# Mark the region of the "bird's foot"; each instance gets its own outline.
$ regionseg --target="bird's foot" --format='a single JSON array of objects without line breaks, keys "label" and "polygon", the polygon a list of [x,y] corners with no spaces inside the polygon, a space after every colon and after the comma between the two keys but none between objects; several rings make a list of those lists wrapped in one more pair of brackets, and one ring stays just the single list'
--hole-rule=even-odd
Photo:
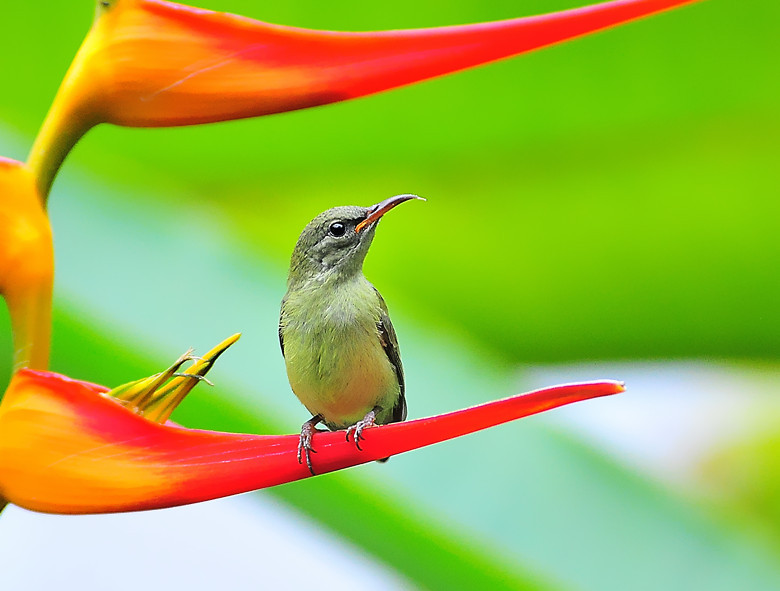
[{"label": "bird's foot", "polygon": [[354,432],[354,441],[357,449],[361,451],[360,442],[364,438],[362,434],[364,429],[375,426],[376,422],[376,414],[379,408],[375,408],[366,414],[362,420],[351,426],[346,431],[346,441],[349,441],[350,437],[350,433]]},{"label": "bird's foot", "polygon": [[312,446],[313,434],[318,431],[315,427],[322,419],[321,415],[316,415],[302,425],[300,435],[297,454],[297,459],[299,464],[303,464],[303,456],[305,456],[307,466],[312,476],[315,476],[311,461],[311,453],[316,453]]}]

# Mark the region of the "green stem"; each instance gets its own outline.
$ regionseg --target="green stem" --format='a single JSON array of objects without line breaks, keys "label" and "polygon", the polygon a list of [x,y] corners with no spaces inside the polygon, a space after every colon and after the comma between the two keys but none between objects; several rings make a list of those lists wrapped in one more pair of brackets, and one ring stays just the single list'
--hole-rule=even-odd
[{"label": "green stem", "polygon": [[87,68],[91,49],[88,35],[73,60],[60,86],[30,151],[27,164],[35,178],[42,204],[45,208],[50,190],[56,175],[69,152],[87,131],[101,120],[95,109],[94,98],[90,89],[94,76]]},{"label": "green stem", "polygon": [[57,96],[32,146],[27,163],[35,177],[37,188],[45,208],[55,176],[70,151],[84,134],[91,128],[93,124],[86,124],[70,109],[64,98],[67,89],[64,84]]}]

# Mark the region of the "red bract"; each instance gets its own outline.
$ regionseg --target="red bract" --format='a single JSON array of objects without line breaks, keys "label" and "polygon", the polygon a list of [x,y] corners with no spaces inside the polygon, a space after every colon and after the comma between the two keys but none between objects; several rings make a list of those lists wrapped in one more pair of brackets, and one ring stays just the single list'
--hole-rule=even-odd
[{"label": "red bract", "polygon": [[209,11],[157,0],[114,0],[99,8],[95,23],[75,58],[30,154],[29,163],[39,181],[40,194],[47,195],[55,174],[73,144],[94,125],[105,122],[129,126],[172,126],[221,121],[300,109],[358,97],[445,74],[528,51],[695,1],[691,0],[618,0],[551,14],[487,23],[425,29],[370,32],[318,31],[270,24],[234,15]]},{"label": "red bract", "polygon": [[[226,433],[189,429],[170,424],[159,424],[133,413],[120,403],[106,395],[107,388],[48,372],[21,370],[14,377],[0,406],[0,507],[4,500],[33,510],[57,513],[104,513],[161,508],[199,502],[310,477],[307,467],[296,462],[298,435],[269,436]],[[623,392],[622,383],[605,381],[557,386],[434,417],[367,429],[361,452],[338,431],[315,434],[313,464],[317,473],[326,473],[412,450],[573,402]]]}]

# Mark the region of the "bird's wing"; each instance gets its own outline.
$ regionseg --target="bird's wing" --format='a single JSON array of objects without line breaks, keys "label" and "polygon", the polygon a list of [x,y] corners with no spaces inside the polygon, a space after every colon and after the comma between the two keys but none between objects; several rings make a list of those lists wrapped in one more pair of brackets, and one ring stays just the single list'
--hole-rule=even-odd
[{"label": "bird's wing", "polygon": [[375,292],[380,302],[380,319],[377,325],[382,345],[389,360],[395,370],[399,384],[400,392],[399,398],[393,409],[392,418],[392,422],[396,422],[405,421],[407,414],[407,407],[405,397],[405,385],[403,371],[400,356],[397,336],[389,317],[387,306],[380,293],[375,288]]},{"label": "bird's wing", "polygon": [[278,335],[281,349],[283,357],[285,356],[284,345],[284,339],[282,322],[285,314],[285,310],[286,296],[282,301],[281,306],[279,322],[278,329]]}]

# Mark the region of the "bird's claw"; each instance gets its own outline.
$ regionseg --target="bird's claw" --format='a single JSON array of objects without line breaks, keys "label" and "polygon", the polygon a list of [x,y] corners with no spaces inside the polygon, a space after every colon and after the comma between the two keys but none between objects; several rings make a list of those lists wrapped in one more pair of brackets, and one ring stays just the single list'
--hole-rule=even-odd
[{"label": "bird's claw", "polygon": [[364,418],[348,428],[345,435],[347,443],[350,438],[350,433],[354,432],[354,436],[353,439],[358,450],[362,451],[360,445],[360,441],[365,438],[362,433],[364,429],[375,426],[376,422],[376,414],[375,409],[366,414]]},{"label": "bird's claw", "polygon": [[306,464],[312,476],[316,475],[313,469],[311,459],[311,453],[318,453],[313,449],[312,444],[313,434],[317,431],[315,427],[316,423],[308,421],[302,425],[297,452],[297,462],[302,465],[304,456],[305,454]]}]

